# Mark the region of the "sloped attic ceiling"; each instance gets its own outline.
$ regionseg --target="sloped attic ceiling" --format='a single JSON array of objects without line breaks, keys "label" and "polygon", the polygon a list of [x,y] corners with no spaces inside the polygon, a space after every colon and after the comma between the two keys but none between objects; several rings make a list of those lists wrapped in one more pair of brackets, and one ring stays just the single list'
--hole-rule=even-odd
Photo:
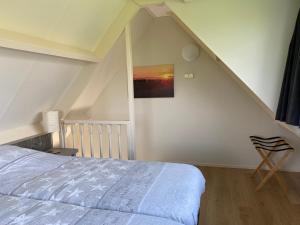
[{"label": "sloped attic ceiling", "polygon": [[[0,137],[0,143],[6,143],[21,138],[43,132],[40,128],[35,125],[41,121],[42,112],[53,109],[60,98],[71,83],[78,78],[82,69],[87,64],[76,61],[50,56],[31,53],[2,48],[0,48]],[[15,128],[26,127],[23,131],[9,132]]]},{"label": "sloped attic ceiling", "polygon": [[138,6],[130,1],[132,0],[111,0],[107,1],[101,0],[46,0],[42,1],[38,0],[29,0],[25,1],[19,0],[2,0],[0,3],[0,46],[15,49],[81,60],[85,61],[98,62],[108,51],[121,32],[124,27],[119,21],[127,22],[126,18],[133,4],[133,8]]},{"label": "sloped attic ceiling", "polygon": [[72,46],[91,51],[95,50],[98,43],[104,35],[110,25],[116,18],[122,9],[128,1],[124,0],[87,0],[52,0],[48,1],[34,0],[2,0],[0,3],[0,28],[3,29],[29,35],[51,41]]},{"label": "sloped attic ceiling", "polygon": [[300,4],[300,0],[289,0],[285,1],[279,0],[228,0],[224,1],[220,0],[194,0],[186,4],[181,1],[166,1],[166,3],[180,21],[181,20],[189,30],[227,66],[266,106],[274,112],[276,111],[287,53]]},{"label": "sloped attic ceiling", "polygon": [[0,46],[3,47],[39,53],[93,62],[98,62],[104,57],[130,20],[137,12],[140,8],[150,4],[162,4],[164,0],[88,0],[46,0],[42,1],[36,0],[30,0],[26,1],[18,0],[2,0],[0,3]]}]

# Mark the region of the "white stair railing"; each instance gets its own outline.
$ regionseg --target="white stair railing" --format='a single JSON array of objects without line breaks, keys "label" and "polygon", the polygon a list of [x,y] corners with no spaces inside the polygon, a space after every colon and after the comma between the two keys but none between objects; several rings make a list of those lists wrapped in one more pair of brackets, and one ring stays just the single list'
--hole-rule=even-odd
[{"label": "white stair railing", "polygon": [[61,123],[60,136],[61,134],[61,146],[64,148],[74,148],[78,149],[77,156],[81,157],[102,158],[130,159],[130,156],[133,155],[129,146],[130,141],[130,135],[129,129],[130,121],[108,121],[86,120],[62,120]]}]

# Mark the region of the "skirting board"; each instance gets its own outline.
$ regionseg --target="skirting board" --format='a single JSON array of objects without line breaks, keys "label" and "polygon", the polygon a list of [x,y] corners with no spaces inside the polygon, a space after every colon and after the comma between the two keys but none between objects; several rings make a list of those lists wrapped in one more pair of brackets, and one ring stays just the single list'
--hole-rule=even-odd
[{"label": "skirting board", "polygon": [[[206,163],[198,163],[198,164],[194,166],[199,167],[213,167],[224,168],[241,169],[253,170],[256,169],[257,166],[249,165],[236,165],[222,164]],[[280,169],[280,171],[291,172],[300,172],[300,171],[294,170],[283,168],[284,169]],[[269,168],[264,168],[264,170],[269,170]]]},{"label": "skirting board", "polygon": [[252,170],[256,168],[255,166],[251,166],[247,165],[249,166],[241,165],[234,165],[222,164],[206,163],[199,163],[196,165],[194,166],[205,167],[211,167],[226,168],[241,169],[247,169]]}]

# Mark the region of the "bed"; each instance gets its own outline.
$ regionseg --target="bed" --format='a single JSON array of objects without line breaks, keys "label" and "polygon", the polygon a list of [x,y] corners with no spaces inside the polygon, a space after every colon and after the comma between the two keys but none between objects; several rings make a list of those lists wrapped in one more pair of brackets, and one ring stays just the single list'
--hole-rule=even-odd
[{"label": "bed", "polygon": [[[163,219],[185,225],[197,225],[201,196],[205,188],[205,179],[197,168],[184,164],[122,160],[102,159],[93,159],[59,156],[14,146],[0,146],[0,195],[29,199],[81,207],[87,209],[102,210],[112,212],[146,216]],[[149,224],[146,222],[138,224]]]}]

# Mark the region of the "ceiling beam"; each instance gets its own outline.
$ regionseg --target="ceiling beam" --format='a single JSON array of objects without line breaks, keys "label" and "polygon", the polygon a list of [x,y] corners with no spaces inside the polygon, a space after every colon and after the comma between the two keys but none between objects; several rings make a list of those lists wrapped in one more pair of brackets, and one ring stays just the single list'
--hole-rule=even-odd
[{"label": "ceiling beam", "polygon": [[104,58],[104,57],[112,47],[113,45],[124,30],[126,26],[136,14],[139,10],[140,8],[141,7],[132,1],[129,1],[126,5],[122,10],[116,19],[111,25],[107,31],[104,36],[100,41],[95,50],[95,55],[99,58]]},{"label": "ceiling beam", "polygon": [[100,60],[92,52],[75,47],[66,45],[51,41],[24,34],[7,30],[0,29],[0,47],[2,47],[19,50],[55,56],[90,62],[97,62]]},{"label": "ceiling beam", "polygon": [[153,5],[157,5],[162,4],[166,1],[164,0],[133,0],[135,3],[141,6]]}]

